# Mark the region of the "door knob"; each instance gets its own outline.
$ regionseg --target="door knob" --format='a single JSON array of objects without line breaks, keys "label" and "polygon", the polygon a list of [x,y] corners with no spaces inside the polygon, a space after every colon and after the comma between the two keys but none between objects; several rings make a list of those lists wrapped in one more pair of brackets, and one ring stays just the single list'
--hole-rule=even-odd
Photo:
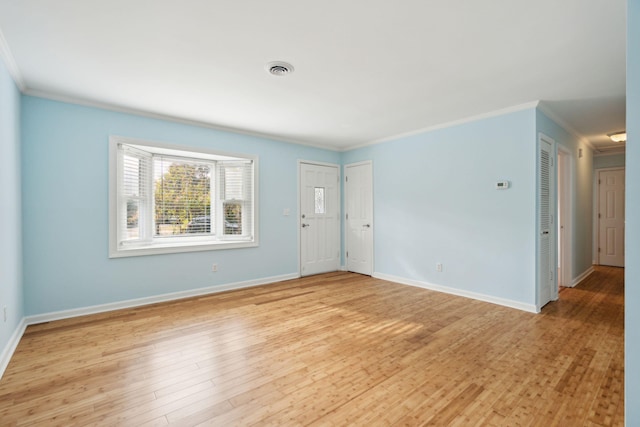
[{"label": "door knob", "polygon": [[307,224],[303,223],[304,224],[301,224],[303,228],[309,227],[310,225],[311,224]]},{"label": "door knob", "polygon": [[369,224],[364,224],[363,227],[369,228],[372,226]]}]

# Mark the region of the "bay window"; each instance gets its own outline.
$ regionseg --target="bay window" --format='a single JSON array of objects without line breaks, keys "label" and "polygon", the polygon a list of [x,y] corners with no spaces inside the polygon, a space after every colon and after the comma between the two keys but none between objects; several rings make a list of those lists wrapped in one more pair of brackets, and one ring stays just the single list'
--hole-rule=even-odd
[{"label": "bay window", "polygon": [[186,148],[119,137],[110,137],[110,257],[132,256],[176,252],[257,246],[256,203],[257,161],[256,157],[231,155],[209,150]]}]

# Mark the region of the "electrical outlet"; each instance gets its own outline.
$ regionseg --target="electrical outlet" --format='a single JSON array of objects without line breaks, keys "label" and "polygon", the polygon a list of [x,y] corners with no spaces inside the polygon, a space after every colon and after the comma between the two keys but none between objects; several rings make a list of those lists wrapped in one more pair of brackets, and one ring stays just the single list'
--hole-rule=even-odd
[{"label": "electrical outlet", "polygon": [[443,264],[441,263],[437,263],[436,266],[436,268],[438,272],[442,272],[443,270]]},{"label": "electrical outlet", "polygon": [[217,264],[214,263],[212,266],[212,272],[216,272],[218,271],[218,267]]}]

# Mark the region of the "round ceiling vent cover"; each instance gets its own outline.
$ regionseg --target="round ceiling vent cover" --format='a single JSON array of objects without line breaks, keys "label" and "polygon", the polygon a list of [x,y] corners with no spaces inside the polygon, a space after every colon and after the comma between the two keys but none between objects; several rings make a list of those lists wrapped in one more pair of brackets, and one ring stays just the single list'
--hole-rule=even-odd
[{"label": "round ceiling vent cover", "polygon": [[285,62],[278,61],[274,62],[271,62],[266,65],[266,68],[270,74],[277,76],[283,76],[291,73],[294,71],[294,67],[290,64]]}]

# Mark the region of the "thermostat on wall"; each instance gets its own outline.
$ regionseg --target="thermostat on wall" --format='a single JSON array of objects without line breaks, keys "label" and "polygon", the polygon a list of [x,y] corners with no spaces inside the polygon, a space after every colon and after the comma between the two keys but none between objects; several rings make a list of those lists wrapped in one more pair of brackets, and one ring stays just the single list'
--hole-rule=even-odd
[{"label": "thermostat on wall", "polygon": [[508,181],[499,181],[497,182],[496,183],[496,189],[508,189],[510,186],[510,182]]}]

